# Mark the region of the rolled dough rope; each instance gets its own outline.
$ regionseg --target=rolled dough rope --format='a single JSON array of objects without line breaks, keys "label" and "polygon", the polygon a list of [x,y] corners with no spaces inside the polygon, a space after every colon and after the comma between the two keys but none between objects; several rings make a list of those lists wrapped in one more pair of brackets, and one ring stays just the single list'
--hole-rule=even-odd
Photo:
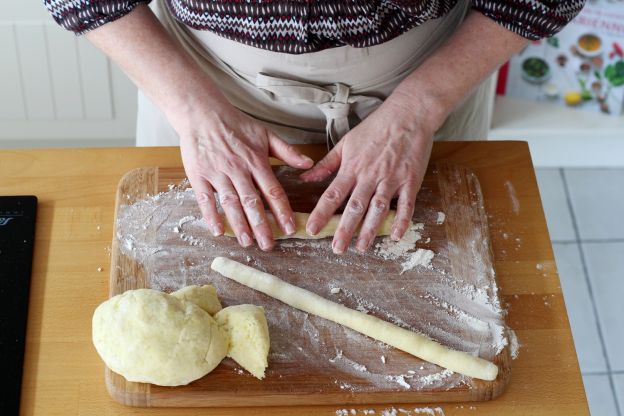
[{"label": "rolled dough rope", "polygon": [[330,301],[302,288],[290,284],[272,275],[223,257],[216,257],[211,264],[211,268],[228,278],[273,297],[295,308],[348,327],[372,338],[383,342],[422,359],[467,376],[490,381],[496,378],[499,368],[494,364],[481,358],[473,356],[467,353],[450,349],[426,337],[377,318]]},{"label": "rolled dough rope", "polygon": [[[275,239],[286,239],[290,238],[299,239],[321,239],[327,237],[333,236],[339,224],[341,215],[334,215],[323,229],[321,229],[317,235],[311,236],[306,233],[305,226],[310,215],[309,213],[294,212],[296,231],[293,235],[285,235],[277,224],[273,215],[269,211],[266,214]],[[388,215],[381,224],[377,232],[378,236],[390,235],[393,223],[396,215],[396,211],[389,211]],[[229,224],[225,220],[225,235],[233,237],[235,235]],[[359,227],[355,234],[359,234]]]}]

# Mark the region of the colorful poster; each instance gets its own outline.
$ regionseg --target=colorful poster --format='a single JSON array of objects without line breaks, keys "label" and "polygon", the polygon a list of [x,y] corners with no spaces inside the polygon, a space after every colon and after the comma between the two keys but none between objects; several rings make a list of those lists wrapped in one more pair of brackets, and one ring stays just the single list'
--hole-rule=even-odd
[{"label": "colorful poster", "polygon": [[512,58],[506,66],[501,69],[498,93],[511,97],[550,103],[586,111],[599,112],[618,116],[622,114],[624,98],[624,1],[589,1],[577,17],[557,35],[540,41],[532,42],[517,55]]}]

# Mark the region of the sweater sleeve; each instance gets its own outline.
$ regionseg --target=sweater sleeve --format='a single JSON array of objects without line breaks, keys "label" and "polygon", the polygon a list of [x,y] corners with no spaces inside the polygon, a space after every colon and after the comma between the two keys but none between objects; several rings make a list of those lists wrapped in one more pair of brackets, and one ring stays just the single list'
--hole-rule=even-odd
[{"label": "sweater sleeve", "polygon": [[553,0],[472,0],[472,7],[495,21],[509,30],[530,40],[536,40],[551,36],[557,33],[580,12],[586,0],[571,0],[567,1]]},{"label": "sweater sleeve", "polygon": [[45,5],[56,22],[64,28],[79,35],[87,32],[105,24],[123,17],[140,4],[147,4],[152,0],[44,0]]}]

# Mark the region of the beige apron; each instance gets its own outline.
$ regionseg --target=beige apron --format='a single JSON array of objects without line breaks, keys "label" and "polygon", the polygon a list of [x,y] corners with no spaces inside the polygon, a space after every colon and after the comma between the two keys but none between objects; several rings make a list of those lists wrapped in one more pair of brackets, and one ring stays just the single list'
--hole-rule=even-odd
[{"label": "beige apron", "polygon": [[[209,31],[194,30],[176,21],[162,1],[152,2],[154,11],[167,30],[210,76],[233,105],[273,130],[289,143],[323,143],[334,144],[355,125],[376,109],[401,81],[425,60],[427,56],[444,42],[463,20],[469,8],[470,1],[462,0],[444,17],[429,21],[388,42],[367,48],[341,47],[297,55],[267,51],[223,38]],[[485,138],[489,127],[489,106],[493,95],[492,80],[488,80],[478,87],[449,117],[436,135],[437,140],[460,140]],[[179,137],[159,110],[139,91],[137,126],[137,146],[179,145]]]}]

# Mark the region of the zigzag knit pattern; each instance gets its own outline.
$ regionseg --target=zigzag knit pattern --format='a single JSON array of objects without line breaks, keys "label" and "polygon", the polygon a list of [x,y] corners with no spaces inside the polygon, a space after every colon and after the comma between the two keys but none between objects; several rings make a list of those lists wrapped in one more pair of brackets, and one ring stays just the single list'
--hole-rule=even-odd
[{"label": "zigzag knit pattern", "polygon": [[[458,0],[221,0],[166,0],[167,6],[177,20],[195,29],[212,31],[226,38],[252,46],[273,51],[294,54],[307,53],[344,45],[367,47],[383,43],[429,20],[444,16],[455,6]],[[554,0],[504,0],[498,1],[472,0],[472,7],[512,31],[528,39],[534,40],[554,35],[566,25],[583,7],[585,0],[558,1]],[[125,15],[140,3],[147,3],[151,0],[43,0],[46,6],[56,21],[65,28],[78,34],[82,34]]]}]

